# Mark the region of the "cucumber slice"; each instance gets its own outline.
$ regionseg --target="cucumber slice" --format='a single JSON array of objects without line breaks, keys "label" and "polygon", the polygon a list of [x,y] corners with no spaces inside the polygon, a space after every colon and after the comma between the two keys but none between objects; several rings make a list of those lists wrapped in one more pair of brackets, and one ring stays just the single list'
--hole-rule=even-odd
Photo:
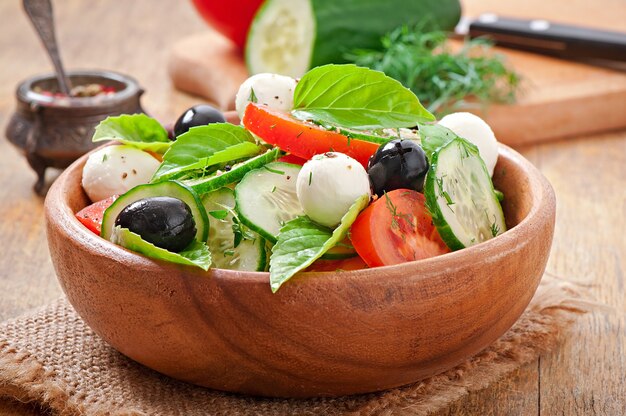
[{"label": "cucumber slice", "polygon": [[296,194],[296,180],[301,166],[282,162],[272,162],[261,168],[249,171],[235,188],[236,210],[241,222],[271,242],[275,243],[281,227],[287,222],[299,216],[305,215]]},{"label": "cucumber slice", "polygon": [[234,220],[233,211],[235,207],[234,191],[228,188],[221,188],[203,196],[202,201],[208,215],[210,226],[208,239],[207,243],[212,254],[213,267],[244,271],[265,271],[267,264],[266,242],[262,237],[248,230],[242,230],[249,237],[256,237],[252,239],[243,238],[235,248],[235,234],[232,227],[236,225]]},{"label": "cucumber slice", "polygon": [[191,180],[184,180],[183,183],[191,188],[200,195],[207,193],[236,182],[242,179],[246,173],[254,169],[259,168],[270,162],[276,160],[281,154],[280,149],[276,148],[270,150],[263,154],[259,155],[240,163],[233,165],[231,169],[218,175],[213,175]]},{"label": "cucumber slice", "polygon": [[209,223],[206,212],[198,195],[190,188],[176,181],[166,181],[158,183],[140,185],[131,189],[127,192],[116,199],[114,203],[104,211],[101,232],[101,236],[110,241],[115,225],[115,220],[123,209],[134,202],[149,197],[164,196],[168,196],[180,199],[189,206],[193,215],[196,225],[197,230],[195,239],[200,242],[205,242],[207,238],[209,230]]},{"label": "cucumber slice", "polygon": [[431,166],[425,181],[424,192],[429,210],[440,235],[450,249],[455,250],[470,246],[492,238],[506,231],[504,216],[489,174],[476,146],[460,138],[456,138],[437,150],[432,157]]},{"label": "cucumber slice", "polygon": [[248,34],[245,52],[247,65],[251,74],[267,72],[300,77],[310,68],[330,63],[341,63],[346,62],[345,54],[355,49],[382,49],[381,37],[399,26],[416,24],[424,19],[435,27],[444,30],[452,30],[459,20],[461,11],[459,0],[320,0],[267,0],[255,16]]},{"label": "cucumber slice", "polygon": [[251,74],[268,72],[296,77],[302,76],[310,67],[311,53],[315,31],[315,23],[310,0],[268,0],[261,7],[256,14],[249,31],[245,51],[247,65]]}]

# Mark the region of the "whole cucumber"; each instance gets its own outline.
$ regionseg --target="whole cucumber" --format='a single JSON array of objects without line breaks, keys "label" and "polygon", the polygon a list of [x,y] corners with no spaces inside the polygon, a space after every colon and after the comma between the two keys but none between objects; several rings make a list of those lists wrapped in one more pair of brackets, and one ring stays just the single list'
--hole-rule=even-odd
[{"label": "whole cucumber", "polygon": [[426,29],[452,30],[459,20],[461,13],[460,0],[267,0],[256,14],[249,32],[246,45],[246,63],[251,74],[265,72],[278,73],[295,77],[301,76],[310,68],[324,64],[345,62],[345,53],[355,49],[378,49],[382,47],[381,39],[385,34],[402,25],[411,25],[424,21]]}]

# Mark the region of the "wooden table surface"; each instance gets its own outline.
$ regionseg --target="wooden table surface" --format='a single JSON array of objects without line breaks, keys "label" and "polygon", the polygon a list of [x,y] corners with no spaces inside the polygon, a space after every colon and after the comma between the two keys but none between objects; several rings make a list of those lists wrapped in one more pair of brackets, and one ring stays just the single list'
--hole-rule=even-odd
[{"label": "wooden table surface", "polygon": [[[558,202],[556,232],[547,270],[569,280],[587,284],[595,298],[611,307],[579,318],[569,332],[565,342],[556,350],[523,367],[488,388],[470,393],[441,414],[504,415],[592,415],[626,415],[626,294],[624,277],[626,244],[626,131],[617,131],[599,135],[575,138],[518,149],[542,171],[554,186]],[[105,68],[134,75],[147,91],[143,99],[144,107],[154,116],[165,122],[175,119],[180,112],[199,100],[171,88],[165,69],[168,46],[183,37],[202,31],[205,27],[188,2],[143,0],[130,2],[65,0],[56,2],[58,34],[67,68]],[[35,176],[17,150],[5,140],[0,140],[0,314],[0,321],[15,317],[33,308],[46,304],[62,294],[49,258],[43,223],[43,200],[31,191]],[[0,6],[0,125],[3,131],[15,105],[14,92],[16,84],[26,77],[51,70],[51,66],[16,1],[1,1]],[[39,413],[37,408],[0,399],[0,414],[30,415]],[[50,180],[56,175],[49,171]]]}]

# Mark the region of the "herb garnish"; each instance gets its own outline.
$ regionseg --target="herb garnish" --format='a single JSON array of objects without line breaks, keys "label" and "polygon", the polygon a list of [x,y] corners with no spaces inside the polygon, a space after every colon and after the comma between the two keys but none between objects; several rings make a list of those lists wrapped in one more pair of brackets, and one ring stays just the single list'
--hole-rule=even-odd
[{"label": "herb garnish", "polygon": [[253,88],[251,88],[250,94],[248,100],[249,101],[257,104],[258,100],[257,96],[256,96]]},{"label": "herb garnish", "polygon": [[389,76],[398,80],[415,93],[425,105],[429,111],[443,114],[472,106],[466,100],[471,97],[483,105],[489,102],[513,102],[520,82],[520,76],[505,65],[503,57],[489,53],[493,43],[483,38],[466,40],[458,52],[452,52],[446,43],[448,36],[444,31],[426,31],[427,26],[424,22],[411,27],[405,26],[397,28],[382,38],[383,50],[356,50],[346,56],[349,61],[359,65],[382,71]]},{"label": "herb garnish", "polygon": [[275,169],[273,169],[266,166],[268,165],[265,165],[262,167],[272,173],[283,175],[286,174],[284,173],[286,172]]},{"label": "herb garnish", "polygon": [[[397,208],[393,203],[387,193],[388,192],[383,192],[386,200],[386,206],[392,216],[392,220],[391,227],[392,228],[399,230],[400,226],[398,221],[398,217],[399,218],[403,219],[408,223],[411,228],[415,228],[415,227],[412,221],[412,216],[408,213],[398,213]],[[403,237],[404,240],[404,234]]]}]

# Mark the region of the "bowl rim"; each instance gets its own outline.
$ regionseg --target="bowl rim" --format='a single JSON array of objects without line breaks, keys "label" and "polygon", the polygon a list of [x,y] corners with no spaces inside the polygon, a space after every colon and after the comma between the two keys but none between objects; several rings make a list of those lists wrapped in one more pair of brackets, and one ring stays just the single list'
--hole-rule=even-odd
[{"label": "bowl rim", "polygon": [[107,79],[118,82],[124,85],[124,88],[116,91],[111,96],[75,97],[65,97],[59,98],[46,96],[33,90],[33,85],[46,80],[56,80],[56,73],[45,73],[32,76],[21,81],[18,85],[16,90],[16,94],[19,99],[27,103],[34,103],[47,106],[60,108],[73,107],[99,107],[107,105],[112,102],[122,101],[143,92],[137,80],[130,76],[118,72],[107,70],[99,70],[78,69],[66,72],[69,79],[76,77],[89,77]]},{"label": "bowl rim", "polygon": [[[304,282],[303,277],[315,277],[316,281],[322,279],[332,279],[338,276],[342,279],[356,278],[360,280],[378,278],[381,272],[408,270],[418,267],[426,273],[433,270],[444,270],[456,264],[464,264],[459,259],[481,256],[499,257],[515,249],[524,234],[540,226],[542,218],[554,216],[556,199],[553,188],[545,177],[535,166],[516,151],[505,145],[499,143],[499,156],[504,156],[522,170],[531,190],[529,197],[532,202],[529,212],[518,224],[496,237],[469,247],[430,258],[391,265],[345,271],[321,271],[299,272],[296,277]],[[67,203],[67,184],[73,180],[72,175],[78,172],[91,152],[77,160],[61,174],[53,184],[45,200],[46,221],[51,221],[63,224],[59,229],[66,237],[72,239],[86,250],[95,251],[101,256],[115,257],[115,261],[128,267],[157,272],[162,271],[164,265],[178,267],[185,271],[185,276],[198,276],[218,278],[225,281],[233,279],[250,283],[268,283],[270,272],[242,271],[212,268],[207,271],[191,266],[180,265],[156,259],[149,258],[108,241],[90,231],[77,220],[74,213]]]}]

